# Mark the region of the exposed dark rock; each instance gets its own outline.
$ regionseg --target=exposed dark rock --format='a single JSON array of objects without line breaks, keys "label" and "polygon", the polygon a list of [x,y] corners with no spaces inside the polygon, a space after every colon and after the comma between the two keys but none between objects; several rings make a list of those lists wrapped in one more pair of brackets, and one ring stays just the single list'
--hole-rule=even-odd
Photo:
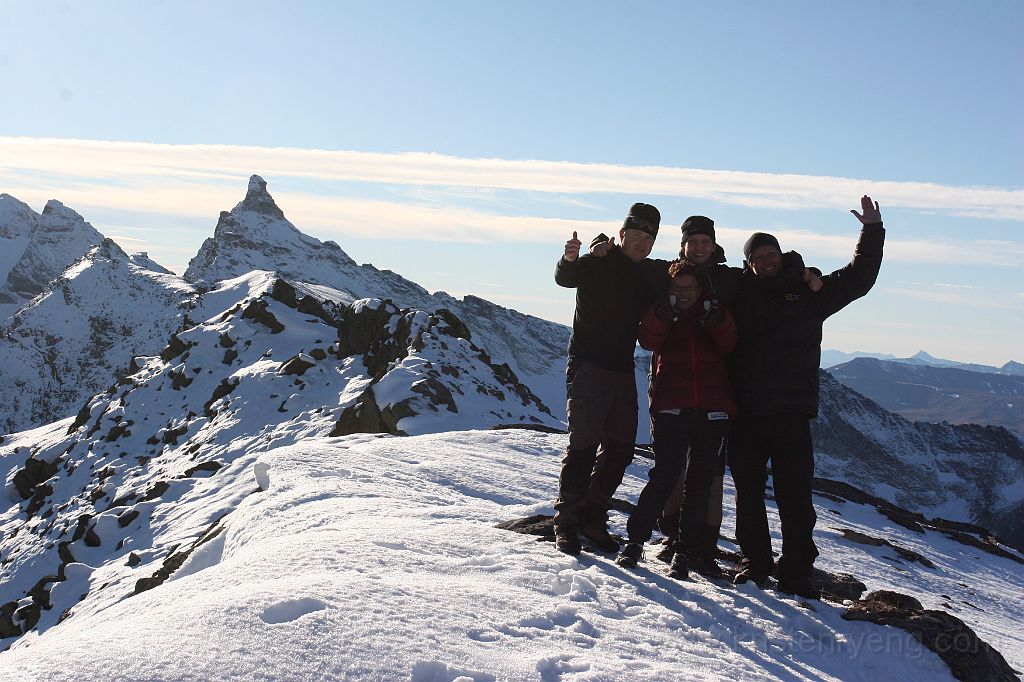
[{"label": "exposed dark rock", "polygon": [[226,350],[224,355],[222,359],[222,363],[226,365],[231,365],[238,356],[238,353],[232,347]]},{"label": "exposed dark rock", "polygon": [[163,434],[162,439],[162,443],[172,445],[176,445],[178,442],[178,438],[188,432],[188,425],[185,424],[177,428],[166,429]]},{"label": "exposed dark rock", "polygon": [[303,375],[306,370],[315,366],[316,362],[311,362],[312,358],[300,353],[284,362],[278,369],[278,373],[284,375]]},{"label": "exposed dark rock", "polygon": [[87,401],[76,415],[76,419],[74,421],[69,427],[65,435],[69,435],[88,422],[91,415],[89,401]]},{"label": "exposed dark rock", "polygon": [[134,521],[139,515],[139,511],[134,508],[123,513],[118,516],[118,525],[122,528],[126,527]]},{"label": "exposed dark rock", "polygon": [[327,355],[323,349],[319,348],[315,348],[310,351],[309,355],[313,358],[318,361],[322,361],[326,359]]},{"label": "exposed dark rock", "polygon": [[23,634],[21,628],[15,624],[13,619],[17,608],[17,601],[11,601],[0,606],[0,639],[11,637],[19,636]]},{"label": "exposed dark rock", "polygon": [[164,481],[158,481],[152,485],[152,487],[146,492],[141,501],[149,501],[160,497],[167,491],[170,486],[168,482]]},{"label": "exposed dark rock", "polygon": [[[160,569],[150,577],[139,579],[136,583],[134,595],[153,588],[163,583],[175,571],[180,568],[192,553],[199,547],[219,535],[224,529],[218,520],[194,543],[186,550],[172,552],[164,561]],[[129,558],[129,565],[132,565],[131,558]]]},{"label": "exposed dark rock", "polygon": [[252,320],[263,325],[272,331],[271,333],[279,333],[285,329],[284,325],[280,323],[274,315],[267,309],[268,305],[266,300],[258,299],[251,302],[243,313],[243,318]]},{"label": "exposed dark rock", "polygon": [[339,436],[355,433],[387,433],[397,435],[407,435],[397,428],[397,419],[388,409],[382,411],[376,403],[372,388],[368,388],[353,405],[344,409],[330,435]]},{"label": "exposed dark rock", "polygon": [[566,430],[541,424],[498,424],[491,427],[492,430],[515,429],[519,429],[536,431],[544,433],[561,434],[567,433]]},{"label": "exposed dark rock", "polygon": [[51,463],[31,457],[26,460],[24,467],[16,473],[12,482],[22,499],[27,499],[33,496],[36,487],[56,474],[59,465],[57,460]]},{"label": "exposed dark rock", "polygon": [[445,405],[449,412],[456,413],[458,412],[452,393],[446,386],[433,376],[429,376],[425,379],[415,383],[409,388],[413,392],[424,396],[430,401],[430,405]]},{"label": "exposed dark rock", "polygon": [[167,362],[179,356],[188,349],[188,345],[179,339],[176,334],[172,334],[168,343],[164,350],[160,352],[160,357],[163,361]]},{"label": "exposed dark rock", "polygon": [[215,415],[211,410],[212,404],[218,400],[228,395],[234,391],[238,384],[237,380],[233,381],[230,378],[226,379],[222,379],[220,384],[214,390],[210,400],[204,404],[204,415],[212,419]]},{"label": "exposed dark rock", "polygon": [[934,563],[926,557],[915,551],[896,545],[888,540],[882,538],[878,538],[847,528],[835,528],[834,530],[841,532],[844,539],[859,544],[874,546],[887,546],[893,549],[904,560],[917,562],[929,568],[935,568]]},{"label": "exposed dark rock", "polygon": [[294,287],[289,283],[281,279],[276,279],[270,293],[270,297],[280,302],[293,309],[297,307],[297,293]]},{"label": "exposed dark rock", "polygon": [[330,326],[337,327],[340,321],[327,312],[320,301],[313,297],[306,295],[298,302],[297,311],[314,316]]},{"label": "exposed dark rock", "polygon": [[221,462],[214,461],[207,461],[202,463],[201,463],[187,469],[184,474],[185,477],[191,477],[196,473],[201,471],[206,472],[217,472],[222,466]]},{"label": "exposed dark rock", "polygon": [[177,370],[170,372],[168,375],[172,382],[172,386],[173,390],[179,390],[190,385],[193,381],[193,378],[186,376],[184,371],[184,367],[182,367]]},{"label": "exposed dark rock", "polygon": [[444,333],[457,338],[462,338],[468,341],[471,340],[471,333],[469,329],[462,320],[457,317],[453,312],[445,308],[440,308],[433,314],[441,321],[438,325],[439,330]]},{"label": "exposed dark rock", "polygon": [[954,678],[966,681],[988,681],[1001,680],[1017,682],[1018,678],[1000,653],[979,638],[973,630],[959,619],[942,611],[924,609],[919,601],[910,596],[888,591],[877,591],[869,594],[861,601],[850,607],[842,616],[846,620],[867,621],[904,629],[913,635],[915,639],[934,652],[949,666]]},{"label": "exposed dark rock", "polygon": [[126,564],[130,567],[135,567],[141,563],[141,559],[139,555],[135,552],[131,552],[128,557]]}]

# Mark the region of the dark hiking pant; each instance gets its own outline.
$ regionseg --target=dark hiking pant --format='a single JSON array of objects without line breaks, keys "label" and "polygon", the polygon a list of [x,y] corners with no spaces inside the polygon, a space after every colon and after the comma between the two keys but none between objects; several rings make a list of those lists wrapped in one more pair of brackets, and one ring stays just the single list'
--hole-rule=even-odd
[{"label": "dark hiking pant", "polygon": [[[724,474],[728,449],[728,438],[722,444],[718,474],[711,481],[708,497],[707,535],[706,546],[717,548],[717,540],[720,534],[723,516],[722,511],[724,487]],[[686,480],[685,476],[681,475],[666,502],[657,525],[660,530],[668,539],[670,544],[675,546],[680,537],[680,518],[683,512],[682,507],[684,491]]]},{"label": "dark hiking pant", "polygon": [[660,413],[652,416],[655,463],[649,474],[649,479],[627,524],[629,541],[642,543],[648,540],[678,481],[683,480],[678,525],[680,532],[676,542],[676,549],[692,556],[713,556],[717,544],[721,515],[721,496],[714,493],[716,479],[720,480],[724,470],[723,442],[729,427],[729,420],[709,420],[705,410],[685,410],[680,414]]},{"label": "dark hiking pant", "polygon": [[808,576],[818,552],[812,537],[816,516],[812,500],[812,490],[814,463],[809,418],[797,413],[736,418],[729,437],[729,462],[736,490],[736,536],[742,552],[756,570],[771,573],[773,557],[765,504],[767,465],[771,462],[774,492],[781,522],[783,545],[777,573],[781,577],[791,578]]},{"label": "dark hiking pant", "polygon": [[570,358],[567,370],[567,412],[569,431],[569,444],[562,462],[558,499],[555,504],[554,525],[574,524],[585,525],[606,523],[613,496],[633,458],[637,423],[637,393],[633,369],[617,371],[607,370],[588,362]]}]

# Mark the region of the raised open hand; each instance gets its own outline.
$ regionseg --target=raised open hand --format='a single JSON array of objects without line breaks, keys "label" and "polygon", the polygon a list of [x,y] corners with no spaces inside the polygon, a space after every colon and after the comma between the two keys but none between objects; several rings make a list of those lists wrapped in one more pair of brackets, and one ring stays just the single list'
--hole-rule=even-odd
[{"label": "raised open hand", "polygon": [[861,199],[861,209],[863,213],[858,213],[855,209],[850,212],[857,217],[860,222],[865,225],[882,222],[879,206],[877,202],[873,202],[870,196],[864,195]]}]

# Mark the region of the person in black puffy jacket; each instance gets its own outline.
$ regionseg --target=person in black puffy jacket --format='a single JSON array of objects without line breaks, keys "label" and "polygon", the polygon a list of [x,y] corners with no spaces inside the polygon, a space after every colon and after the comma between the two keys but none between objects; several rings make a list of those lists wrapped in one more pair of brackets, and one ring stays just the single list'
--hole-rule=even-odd
[{"label": "person in black puffy jacket", "polygon": [[745,267],[732,308],[739,334],[739,343],[727,360],[740,414],[732,425],[729,441],[729,463],[736,489],[736,534],[743,556],[736,582],[752,581],[766,586],[774,564],[764,499],[769,461],[772,468],[774,492],[782,525],[783,544],[777,570],[780,591],[815,597],[809,575],[818,552],[811,535],[817,518],[812,504],[813,452],[809,420],[817,415],[819,398],[818,374],[823,321],[872,289],[880,269],[885,234],[878,205],[865,195],[861,201],[862,213],[851,211],[863,225],[853,260],[844,267],[821,278],[808,268],[784,266],[777,238],[767,233],[754,233],[744,245]]}]

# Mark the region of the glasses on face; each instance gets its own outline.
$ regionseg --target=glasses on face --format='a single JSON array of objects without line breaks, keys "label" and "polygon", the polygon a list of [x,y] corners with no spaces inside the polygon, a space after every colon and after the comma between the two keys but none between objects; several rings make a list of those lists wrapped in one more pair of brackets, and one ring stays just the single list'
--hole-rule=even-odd
[{"label": "glasses on face", "polygon": [[693,285],[691,286],[673,286],[670,290],[674,292],[687,293],[695,293],[699,291],[701,287],[698,285]]}]

